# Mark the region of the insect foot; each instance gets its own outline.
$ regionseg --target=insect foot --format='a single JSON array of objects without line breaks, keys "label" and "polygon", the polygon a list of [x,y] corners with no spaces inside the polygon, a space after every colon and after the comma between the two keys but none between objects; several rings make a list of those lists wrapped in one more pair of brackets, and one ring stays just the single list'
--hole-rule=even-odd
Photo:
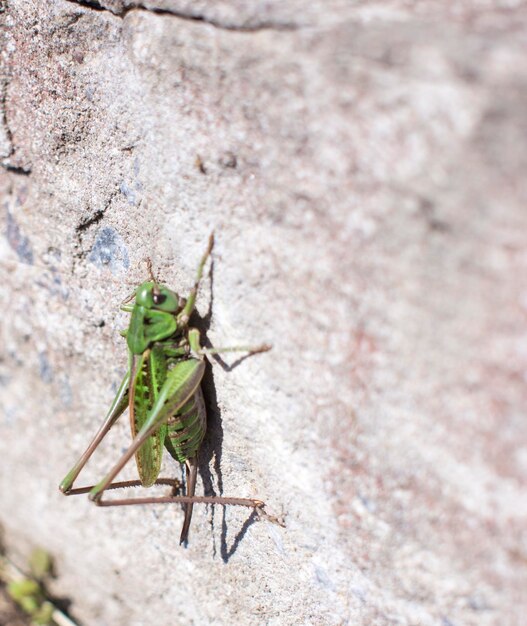
[{"label": "insect foot", "polygon": [[284,519],[284,515],[276,516],[270,514],[266,512],[264,508],[265,504],[263,502],[260,506],[256,506],[255,509],[260,519],[276,524],[284,528],[286,527],[285,521]]}]

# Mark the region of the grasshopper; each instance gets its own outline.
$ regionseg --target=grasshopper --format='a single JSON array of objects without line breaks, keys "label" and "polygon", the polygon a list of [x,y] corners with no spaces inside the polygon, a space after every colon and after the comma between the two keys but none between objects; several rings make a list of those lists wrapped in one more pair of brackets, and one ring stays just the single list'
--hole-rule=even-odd
[{"label": "grasshopper", "polygon": [[[100,506],[119,506],[158,503],[182,503],[186,509],[179,544],[187,541],[194,503],[248,506],[263,513],[264,501],[253,499],[195,495],[198,464],[198,453],[206,431],[206,411],[201,386],[206,365],[204,357],[223,352],[243,351],[251,354],[270,350],[269,345],[206,349],[201,347],[199,330],[189,326],[205,264],[212,251],[215,237],[211,234],[207,248],[199,263],[195,283],[187,298],[180,297],[177,293],[156,281],[149,263],[150,279],[137,287],[132,295],[121,304],[121,310],[131,314],[128,329],[122,333],[126,338],[129,355],[128,369],[102,424],[85,451],[60,484],[60,491],[67,496],[89,493],[89,498]],[[97,447],[126,408],[129,409],[132,443],[107,475],[96,485],[74,488],[74,482]],[[103,500],[102,496],[106,490],[138,486],[149,487],[153,485],[172,485],[172,495],[166,496]],[[175,491],[179,485],[178,480],[159,478],[162,456],[164,448],[178,462],[186,467],[186,495],[176,495]],[[134,454],[140,480],[120,482],[112,482]]]}]

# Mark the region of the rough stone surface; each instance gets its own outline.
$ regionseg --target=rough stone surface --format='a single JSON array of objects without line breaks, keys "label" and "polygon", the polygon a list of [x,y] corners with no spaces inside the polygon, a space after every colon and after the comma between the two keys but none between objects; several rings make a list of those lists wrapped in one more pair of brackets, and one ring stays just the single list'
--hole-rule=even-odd
[{"label": "rough stone surface", "polygon": [[[2,48],[0,136],[1,304],[0,520],[12,552],[24,554],[38,543],[57,557],[56,594],[71,599],[73,615],[85,624],[138,625],[208,624],[519,625],[525,623],[527,572],[527,328],[527,147],[527,3],[518,1],[381,1],[78,1],[11,0],[0,3]],[[212,228],[217,237],[212,278],[205,280],[198,304],[213,345],[271,341],[273,352],[247,359],[229,372],[215,362],[206,382],[211,427],[202,456],[200,491],[264,498],[271,513],[285,514],[286,528],[255,520],[244,510],[196,507],[188,549],[177,546],[182,515],[179,506],[97,509],[82,497],[63,498],[56,487],[100,423],[126,365],[125,346],[117,331],[127,323],[117,306],[146,274],[142,260],[149,255],[164,281],[183,292],[191,286],[196,265]],[[95,454],[82,482],[98,480],[126,446],[130,436],[124,419]],[[164,473],[180,475],[168,461]]]}]

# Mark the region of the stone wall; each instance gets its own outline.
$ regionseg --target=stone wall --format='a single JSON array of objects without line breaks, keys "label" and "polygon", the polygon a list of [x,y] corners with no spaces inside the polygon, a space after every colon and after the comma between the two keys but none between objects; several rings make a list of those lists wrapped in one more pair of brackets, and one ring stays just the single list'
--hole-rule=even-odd
[{"label": "stone wall", "polygon": [[[56,594],[71,599],[72,614],[82,623],[121,626],[192,624],[297,625],[521,625],[526,612],[527,338],[527,3],[499,1],[325,1],[43,0],[1,2],[2,48],[0,136],[1,304],[0,522],[15,558],[42,544],[57,560]],[[179,506],[96,508],[83,497],[63,498],[56,487],[101,422],[126,366],[126,346],[118,332],[127,322],[118,305],[146,275],[144,259],[149,256],[164,282],[185,294],[193,282],[196,265],[213,228],[217,243],[197,307],[212,345],[271,342],[273,351],[237,362],[235,354],[213,362],[205,382],[210,424],[202,454],[198,492],[261,497],[272,514],[284,516],[286,528],[256,519],[244,509],[196,506],[188,549],[177,545],[183,515]],[[97,451],[83,477],[84,484],[100,478],[130,442],[126,417]],[[164,474],[180,476],[180,469],[167,460]]]}]

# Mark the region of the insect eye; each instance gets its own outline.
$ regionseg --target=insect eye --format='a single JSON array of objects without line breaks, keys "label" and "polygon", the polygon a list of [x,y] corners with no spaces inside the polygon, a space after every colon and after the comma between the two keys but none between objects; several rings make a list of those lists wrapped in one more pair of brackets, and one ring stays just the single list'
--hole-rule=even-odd
[{"label": "insect eye", "polygon": [[159,305],[163,303],[166,299],[167,296],[163,294],[159,293],[153,293],[152,297],[154,305]]}]

